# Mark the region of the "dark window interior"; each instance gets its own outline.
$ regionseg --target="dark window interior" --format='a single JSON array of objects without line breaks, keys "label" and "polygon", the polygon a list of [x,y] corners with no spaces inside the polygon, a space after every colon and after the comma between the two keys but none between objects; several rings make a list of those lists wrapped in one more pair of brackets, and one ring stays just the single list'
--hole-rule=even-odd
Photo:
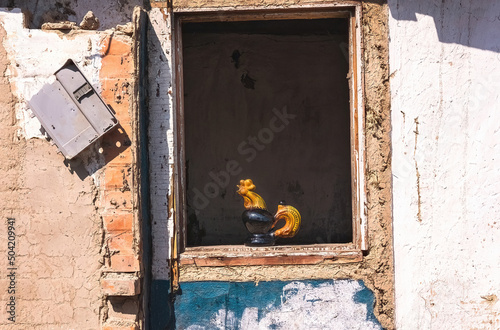
[{"label": "dark window interior", "polygon": [[343,243],[352,242],[350,123],[349,88],[347,77],[349,69],[348,50],[348,20],[341,18],[331,19],[201,23],[183,23],[183,64],[187,198],[187,246],[243,244],[248,234],[242,222],[243,200],[236,192],[239,179],[252,179],[257,187],[256,192],[264,198],[271,213],[275,213],[280,199],[300,210],[303,225],[295,238],[279,240],[278,244],[292,245],[298,244]]}]

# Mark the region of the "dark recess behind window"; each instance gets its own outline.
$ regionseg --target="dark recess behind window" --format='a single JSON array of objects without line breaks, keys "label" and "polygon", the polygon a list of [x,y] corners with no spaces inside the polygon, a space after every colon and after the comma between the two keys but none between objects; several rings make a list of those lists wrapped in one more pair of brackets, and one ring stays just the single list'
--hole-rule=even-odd
[{"label": "dark recess behind window", "polygon": [[[187,230],[188,246],[243,244],[247,234],[241,219],[243,200],[235,191],[240,178],[252,178],[257,187],[257,192],[264,198],[271,213],[275,213],[279,200],[284,199],[302,213],[302,228],[294,239],[280,240],[278,244],[344,243],[352,241],[349,98],[348,75],[348,19],[320,19],[211,23],[188,23],[183,25],[183,58],[188,217]],[[271,142],[259,140],[259,133],[270,127],[270,122],[276,115],[273,108],[281,112],[285,108],[296,117],[279,132],[273,132]],[[228,184],[219,185],[216,197],[210,198],[204,191],[207,184],[216,183],[211,173],[224,180],[220,173],[232,159],[243,169],[240,174],[230,177]],[[253,146],[247,138],[256,136],[259,147]]]},{"label": "dark recess behind window", "polygon": [[206,33],[229,34],[233,33],[244,34],[290,35],[342,35],[347,36],[348,28],[348,19],[312,19],[290,20],[260,21],[230,22],[191,23],[187,23],[183,25],[183,34],[197,33]]}]

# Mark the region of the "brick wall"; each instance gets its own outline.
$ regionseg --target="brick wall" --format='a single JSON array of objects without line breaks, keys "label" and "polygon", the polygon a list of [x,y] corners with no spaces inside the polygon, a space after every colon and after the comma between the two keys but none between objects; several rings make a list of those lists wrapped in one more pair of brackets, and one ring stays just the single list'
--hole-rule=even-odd
[{"label": "brick wall", "polygon": [[102,86],[102,97],[115,112],[120,124],[118,128],[103,138],[103,153],[106,164],[101,171],[100,184],[100,214],[103,220],[104,236],[104,265],[101,280],[101,289],[106,298],[106,304],[103,315],[103,329],[132,329],[138,327],[139,317],[139,304],[138,295],[140,294],[139,231],[137,219],[134,215],[138,201],[134,194],[137,188],[134,181],[133,151],[136,145],[132,143],[133,136],[131,116],[133,107],[134,83],[134,63],[131,37],[111,35],[104,40],[102,50],[102,67],[100,73],[100,79]]}]

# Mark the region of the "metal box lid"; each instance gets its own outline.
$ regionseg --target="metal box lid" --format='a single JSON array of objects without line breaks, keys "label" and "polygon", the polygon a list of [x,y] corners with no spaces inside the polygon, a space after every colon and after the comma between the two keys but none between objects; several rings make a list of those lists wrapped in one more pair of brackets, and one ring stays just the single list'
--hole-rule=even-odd
[{"label": "metal box lid", "polygon": [[110,110],[77,66],[72,60],[68,60],[55,74],[56,81],[51,84],[47,84],[28,102],[30,107],[41,123],[44,129],[53,140],[65,157],[69,159],[74,157],[108,131],[117,125],[118,121]]}]

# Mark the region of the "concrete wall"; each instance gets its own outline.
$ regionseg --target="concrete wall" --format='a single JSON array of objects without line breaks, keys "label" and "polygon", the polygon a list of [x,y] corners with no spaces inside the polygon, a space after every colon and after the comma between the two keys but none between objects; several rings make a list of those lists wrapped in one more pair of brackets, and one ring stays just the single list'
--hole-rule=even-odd
[{"label": "concrete wall", "polygon": [[500,251],[497,244],[500,233],[500,196],[498,192],[500,177],[498,162],[500,158],[500,41],[498,37],[500,5],[499,1],[430,1],[390,0],[390,55],[392,110],[395,264],[397,325],[401,329],[500,329]]}]

